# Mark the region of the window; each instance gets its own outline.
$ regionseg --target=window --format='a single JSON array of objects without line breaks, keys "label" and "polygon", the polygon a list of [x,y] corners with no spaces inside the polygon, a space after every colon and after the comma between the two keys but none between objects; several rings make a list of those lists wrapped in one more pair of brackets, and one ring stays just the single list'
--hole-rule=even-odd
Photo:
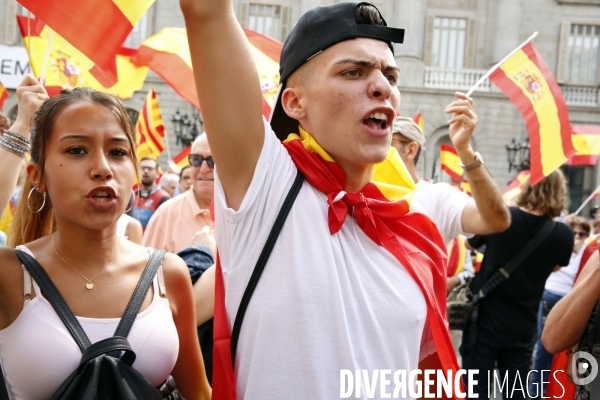
[{"label": "window", "polygon": [[557,69],[557,81],[566,84],[585,86],[596,86],[600,81],[600,72],[598,66],[600,62],[600,25],[589,23],[583,23],[567,21],[563,21],[561,29],[558,64]]},{"label": "window", "polygon": [[431,66],[449,68],[463,68],[464,62],[466,39],[467,19],[461,18],[445,18],[435,17],[434,26],[432,50],[432,59]]},{"label": "window", "polygon": [[593,167],[589,166],[569,166],[563,165],[561,168],[568,182],[569,196],[571,200],[569,207],[569,213],[575,212],[589,194],[594,190],[592,181]]},{"label": "window", "polygon": [[142,17],[138,22],[129,35],[124,43],[124,47],[138,48],[142,43],[148,36],[148,14],[150,11],[149,9]]},{"label": "window", "polygon": [[240,19],[243,26],[249,29],[266,35],[282,42],[288,34],[287,30],[289,15],[289,7],[285,6],[253,3],[242,3],[241,8]]},{"label": "window", "polygon": [[450,17],[435,15],[430,15],[427,18],[424,54],[424,61],[427,66],[437,68],[461,69],[466,68],[473,68],[475,57],[475,19],[468,17]]},{"label": "window", "polygon": [[571,83],[592,84],[597,83],[597,75],[598,53],[600,38],[600,26],[572,24],[571,26],[568,44],[566,66],[566,81]]}]

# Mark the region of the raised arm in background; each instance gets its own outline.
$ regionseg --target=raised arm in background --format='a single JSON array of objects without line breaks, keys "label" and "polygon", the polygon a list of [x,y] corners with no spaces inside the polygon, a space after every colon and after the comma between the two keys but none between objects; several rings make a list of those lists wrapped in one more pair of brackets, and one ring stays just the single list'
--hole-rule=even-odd
[{"label": "raised arm in background", "polygon": [[[465,172],[466,177],[470,185],[474,201],[466,206],[461,217],[463,230],[468,233],[479,234],[488,234],[506,230],[510,225],[510,213],[502,198],[500,191],[487,170],[481,167],[477,167]],[[472,134],[477,121],[477,116],[471,109],[473,100],[462,93],[456,92],[457,99],[446,108],[445,112],[454,114],[449,123],[449,136],[463,164],[468,165],[475,161],[475,153],[470,144]]]},{"label": "raised arm in background", "polygon": [[228,206],[237,210],[250,184],[264,141],[264,129],[261,115],[262,97],[257,69],[244,33],[237,21],[231,0],[180,0],[187,30],[195,81],[209,143],[226,196]]},{"label": "raised arm in background", "polygon": [[[17,89],[18,107],[18,114],[16,119],[8,130],[29,140],[31,135],[30,132],[31,122],[34,114],[39,108],[44,100],[48,98],[47,92],[32,75],[26,75],[22,82]],[[1,147],[0,148],[0,182],[0,217],[9,202],[17,181],[21,167],[22,159],[13,153]]]}]

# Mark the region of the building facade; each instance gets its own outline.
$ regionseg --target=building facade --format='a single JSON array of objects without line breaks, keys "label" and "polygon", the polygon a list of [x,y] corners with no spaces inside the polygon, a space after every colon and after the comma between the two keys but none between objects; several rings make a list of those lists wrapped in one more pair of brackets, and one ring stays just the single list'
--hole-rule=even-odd
[{"label": "building facade", "polygon": [[[405,43],[396,46],[396,60],[401,70],[400,89],[402,96],[401,114],[413,117],[419,109],[423,115],[427,144],[418,166],[420,175],[429,179],[448,180],[439,170],[439,144],[449,143],[447,119],[444,109],[454,98],[454,91],[465,92],[495,64],[536,31],[540,32],[534,43],[559,82],[568,106],[572,125],[600,125],[600,67],[600,0],[372,0],[391,26],[405,28]],[[501,189],[516,175],[516,170],[508,171],[506,146],[514,139],[520,144],[528,136],[524,120],[515,106],[487,79],[473,94],[475,110],[480,120],[473,136],[473,147],[483,155],[485,164]],[[241,25],[283,41],[300,16],[309,8],[333,3],[337,0],[232,0]],[[134,115],[140,108],[150,87],[156,90],[168,135],[169,151],[171,158],[182,149],[174,134],[175,126],[170,120],[177,110],[196,121],[196,129],[201,130],[201,117],[193,118],[193,107],[174,92],[161,78],[150,72],[142,90],[124,102]],[[183,18],[177,0],[157,0],[132,33],[126,44],[136,48],[145,39],[165,27],[184,27]],[[569,179],[573,211],[600,183],[600,175],[595,166],[562,167]],[[0,45],[23,46],[13,15],[25,12],[15,0],[0,0]],[[16,95],[6,101],[4,112],[13,116],[16,111]],[[0,53],[0,79],[4,79],[5,65]],[[168,156],[166,150],[159,159],[164,166]]]}]

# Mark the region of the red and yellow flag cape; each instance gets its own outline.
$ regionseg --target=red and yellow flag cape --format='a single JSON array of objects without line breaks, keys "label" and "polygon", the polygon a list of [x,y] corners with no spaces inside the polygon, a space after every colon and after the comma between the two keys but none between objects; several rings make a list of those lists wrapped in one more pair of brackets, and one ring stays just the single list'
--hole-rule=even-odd
[{"label": "red and yellow flag cape", "polygon": [[[297,167],[311,185],[328,196],[329,209],[328,214],[329,229],[331,234],[337,233],[349,215],[353,215],[363,231],[369,238],[389,251],[407,271],[420,288],[427,304],[427,319],[437,351],[421,362],[420,367],[425,368],[452,370],[454,377],[458,367],[448,330],[446,311],[446,282],[447,260],[444,243],[438,230],[428,217],[423,214],[410,211],[410,202],[416,187],[395,149],[391,148],[386,159],[375,167],[374,179],[359,192],[346,193],[338,199],[345,186],[346,173],[309,134],[300,127],[300,135],[290,135],[284,144]],[[234,400],[237,396],[230,349],[230,334],[224,300],[225,294],[220,264],[217,263],[215,290],[213,389],[213,400]]]},{"label": "red and yellow flag cape", "polygon": [[560,89],[549,68],[533,44],[529,42],[514,54],[490,75],[490,79],[502,90],[517,107],[525,119],[530,138],[531,185],[534,185],[563,164],[576,153],[571,140],[571,129],[567,107]]}]

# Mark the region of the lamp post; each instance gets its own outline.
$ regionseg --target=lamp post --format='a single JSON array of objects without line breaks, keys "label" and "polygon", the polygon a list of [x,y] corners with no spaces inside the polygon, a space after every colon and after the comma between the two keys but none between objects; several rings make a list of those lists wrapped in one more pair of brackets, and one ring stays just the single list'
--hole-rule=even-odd
[{"label": "lamp post", "polygon": [[513,138],[510,143],[506,145],[507,159],[509,167],[508,171],[510,172],[514,169],[519,172],[521,171],[530,169],[530,148],[529,139],[530,138],[526,137],[523,142],[519,143]]},{"label": "lamp post", "polygon": [[196,108],[192,113],[192,119],[189,118],[187,114],[182,115],[178,108],[174,115],[170,119],[174,126],[174,130],[176,138],[176,144],[180,144],[184,148],[190,145],[199,134],[197,122],[203,123],[198,110]]}]

